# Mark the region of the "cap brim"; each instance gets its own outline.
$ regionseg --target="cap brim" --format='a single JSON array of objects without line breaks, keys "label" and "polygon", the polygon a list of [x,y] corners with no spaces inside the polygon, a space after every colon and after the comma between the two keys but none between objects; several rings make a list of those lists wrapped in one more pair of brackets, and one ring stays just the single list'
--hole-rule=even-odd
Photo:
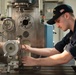
[{"label": "cap brim", "polygon": [[52,25],[55,24],[55,19],[51,19],[47,21],[47,25],[48,24]]},{"label": "cap brim", "polygon": [[[47,25],[48,24],[52,25],[55,24],[55,20],[60,17],[63,13],[53,16],[53,18],[47,21]],[[65,12],[64,11],[64,13],[65,13]]]}]

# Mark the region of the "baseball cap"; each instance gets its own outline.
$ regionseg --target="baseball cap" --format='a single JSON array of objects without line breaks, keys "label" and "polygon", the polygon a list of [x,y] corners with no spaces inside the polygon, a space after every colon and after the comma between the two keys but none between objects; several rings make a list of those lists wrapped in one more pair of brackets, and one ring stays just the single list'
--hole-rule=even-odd
[{"label": "baseball cap", "polygon": [[73,13],[73,11],[72,7],[66,4],[62,4],[60,5],[59,5],[53,9],[53,16],[49,21],[48,19],[47,23],[52,25],[53,24],[54,24],[56,19],[58,18],[63,14],[67,12],[69,12]]}]

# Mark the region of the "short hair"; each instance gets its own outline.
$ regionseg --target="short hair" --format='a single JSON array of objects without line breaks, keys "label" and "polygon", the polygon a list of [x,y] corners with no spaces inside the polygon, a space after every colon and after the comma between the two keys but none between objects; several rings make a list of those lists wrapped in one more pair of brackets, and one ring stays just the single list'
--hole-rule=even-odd
[{"label": "short hair", "polygon": [[70,12],[69,13],[73,18],[74,16],[74,14]]}]

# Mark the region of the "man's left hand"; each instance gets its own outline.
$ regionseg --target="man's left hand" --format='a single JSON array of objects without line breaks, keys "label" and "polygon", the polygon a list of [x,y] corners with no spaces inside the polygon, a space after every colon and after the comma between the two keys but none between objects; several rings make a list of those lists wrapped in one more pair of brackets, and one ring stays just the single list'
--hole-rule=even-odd
[{"label": "man's left hand", "polygon": [[36,64],[36,59],[32,57],[28,56],[24,56],[22,59],[22,62],[24,66],[36,66],[37,62]]}]

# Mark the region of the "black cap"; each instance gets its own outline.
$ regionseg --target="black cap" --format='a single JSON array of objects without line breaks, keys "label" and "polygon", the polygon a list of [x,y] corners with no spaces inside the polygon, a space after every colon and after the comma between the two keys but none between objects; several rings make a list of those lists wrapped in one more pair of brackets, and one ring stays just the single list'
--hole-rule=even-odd
[{"label": "black cap", "polygon": [[53,11],[53,16],[49,21],[48,19],[47,23],[52,25],[53,24],[54,24],[56,19],[60,17],[60,16],[66,12],[70,12],[73,13],[73,10],[71,6],[65,4],[61,4],[63,5],[60,5],[54,8]]}]

